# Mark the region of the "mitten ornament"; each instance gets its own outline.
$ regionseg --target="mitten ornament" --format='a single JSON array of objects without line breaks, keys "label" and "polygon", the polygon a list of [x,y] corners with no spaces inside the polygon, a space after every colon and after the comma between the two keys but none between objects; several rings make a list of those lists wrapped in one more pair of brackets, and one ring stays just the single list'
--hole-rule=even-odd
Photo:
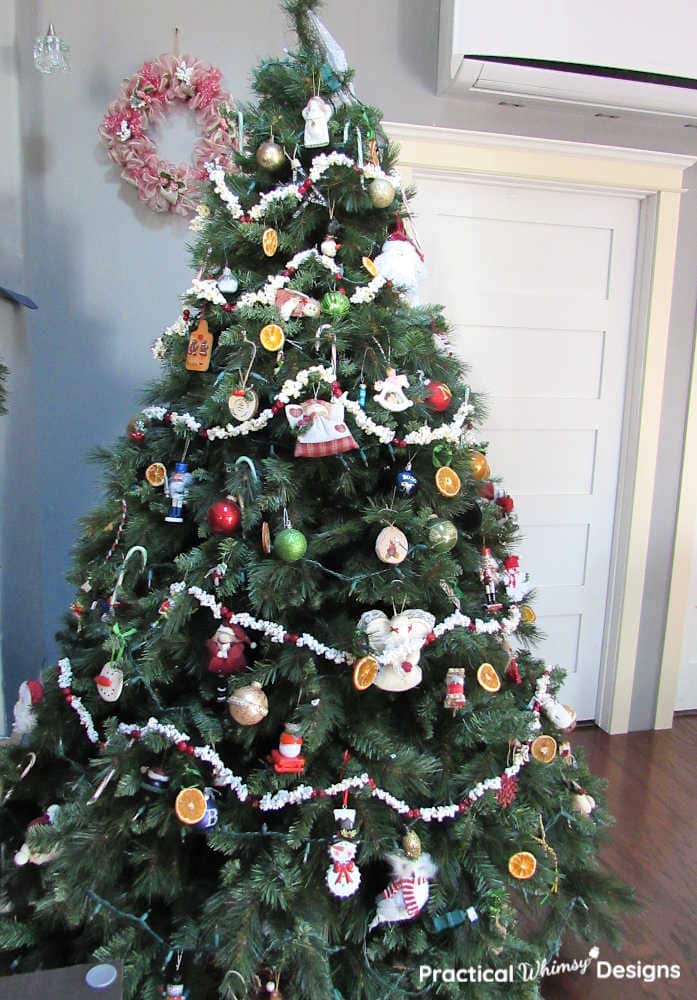
[{"label": "mitten ornament", "polygon": [[391,923],[411,920],[423,910],[428,900],[430,892],[429,882],[434,879],[438,869],[428,853],[421,853],[415,858],[407,856],[405,852],[400,850],[387,855],[386,859],[390,865],[393,878],[389,885],[377,899],[377,907],[376,914],[369,926],[369,932],[382,923]]}]

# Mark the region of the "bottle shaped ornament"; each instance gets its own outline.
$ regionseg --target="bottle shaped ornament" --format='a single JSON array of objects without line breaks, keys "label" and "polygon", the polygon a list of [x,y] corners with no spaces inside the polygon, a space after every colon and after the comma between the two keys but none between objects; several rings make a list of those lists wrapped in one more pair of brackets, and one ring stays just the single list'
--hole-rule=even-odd
[{"label": "bottle shaped ornament", "polygon": [[185,367],[188,371],[206,372],[210,366],[213,344],[213,335],[209,332],[207,320],[202,317],[195,329],[191,332],[188,343]]},{"label": "bottle shaped ornament", "polygon": [[319,148],[329,145],[329,138],[328,123],[333,113],[333,108],[318,95],[310,98],[302,113],[305,122],[304,137],[304,144],[306,148]]},{"label": "bottle shaped ornament", "polygon": [[502,607],[501,603],[497,601],[496,590],[497,585],[500,579],[499,567],[497,561],[493,556],[490,548],[485,546],[481,549],[480,564],[480,579],[485,590],[487,603],[486,606],[489,611],[499,611]]},{"label": "bottle shaped ornament", "polygon": [[361,873],[355,861],[358,847],[354,825],[356,815],[355,810],[346,808],[334,809],[334,816],[338,826],[337,836],[329,848],[329,855],[332,863],[326,871],[326,882],[331,894],[339,898],[347,898],[357,891],[361,882]]},{"label": "bottle shaped ornament", "polygon": [[446,678],[446,694],[444,702],[444,707],[455,711],[466,707],[465,684],[465,672],[464,668],[451,668],[447,671]]},{"label": "bottle shaped ornament", "polygon": [[227,264],[223,270],[220,277],[217,282],[218,289],[225,295],[231,295],[236,293],[239,287],[239,283],[237,278]]},{"label": "bottle shaped ornament", "polygon": [[385,409],[392,412],[401,412],[412,406],[413,402],[405,395],[404,390],[410,386],[407,376],[403,374],[398,374],[394,368],[388,366],[384,379],[375,382],[374,387],[376,391],[374,400]]},{"label": "bottle shaped ornament", "polygon": [[188,470],[188,464],[184,462],[177,462],[173,472],[165,483],[165,495],[172,501],[169,512],[164,521],[170,523],[183,523],[183,508],[193,477]]}]

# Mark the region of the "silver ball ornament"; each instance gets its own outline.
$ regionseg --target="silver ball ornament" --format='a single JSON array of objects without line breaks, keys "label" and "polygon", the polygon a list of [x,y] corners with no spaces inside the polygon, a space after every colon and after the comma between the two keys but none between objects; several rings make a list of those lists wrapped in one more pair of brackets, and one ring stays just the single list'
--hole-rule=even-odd
[{"label": "silver ball ornament", "polygon": [[257,149],[256,154],[256,160],[259,166],[269,171],[277,171],[283,166],[285,159],[285,153],[283,147],[272,139],[261,142]]},{"label": "silver ball ornament", "polygon": [[367,192],[374,207],[379,208],[388,208],[394,200],[396,192],[394,185],[387,178],[375,178],[368,183]]}]

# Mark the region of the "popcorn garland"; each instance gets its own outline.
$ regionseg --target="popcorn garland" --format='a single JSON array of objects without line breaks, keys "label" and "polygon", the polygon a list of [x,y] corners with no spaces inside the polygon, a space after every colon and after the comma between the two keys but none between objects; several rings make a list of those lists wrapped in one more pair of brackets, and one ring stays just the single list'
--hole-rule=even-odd
[{"label": "popcorn garland", "polygon": [[[300,371],[295,378],[287,379],[276,396],[273,406],[265,409],[253,418],[237,425],[230,424],[206,427],[189,412],[179,413],[171,410],[165,405],[154,405],[143,409],[143,415],[149,419],[162,421],[176,427],[181,426],[193,433],[212,441],[236,438],[265,428],[273,418],[288,402],[299,397],[307,387],[311,376],[315,375],[322,381],[331,386],[336,396],[342,396],[333,368],[317,365]],[[404,447],[415,445],[427,445],[440,440],[458,443],[463,437],[463,428],[474,407],[468,403],[461,404],[450,423],[435,428],[425,425],[400,439],[392,428],[378,424],[365,414],[357,401],[342,397],[345,408],[354,418],[358,427],[365,433],[378,438],[381,443]],[[475,442],[470,432],[464,432],[464,443],[471,447]]]},{"label": "popcorn garland", "polygon": [[[249,789],[242,779],[226,766],[215,750],[210,745],[194,746],[188,735],[170,724],[164,724],[152,716],[146,724],[120,723],[117,728],[118,733],[136,741],[154,733],[181,752],[193,757],[211,767],[215,788],[230,788],[241,803],[247,803],[263,812],[277,812],[287,807],[319,798],[334,798],[348,791],[358,792],[367,788],[370,794],[398,814],[411,819],[420,819],[427,823],[457,819],[490,790],[495,792],[501,805],[505,808],[501,794],[503,788],[510,803],[513,792],[512,782],[530,761],[529,743],[518,745],[514,751],[511,764],[505,768],[501,775],[478,782],[459,802],[445,805],[414,807],[377,785],[374,779],[367,773],[345,779],[323,789],[303,784],[291,790],[283,789],[256,799],[249,797]],[[108,744],[100,741],[91,716],[78,697],[71,693],[72,669],[69,658],[59,660],[58,686],[68,703],[77,714],[91,742],[106,750]],[[539,705],[533,709],[536,714],[530,729],[539,729]],[[538,689],[542,690],[543,675],[538,681]]]},{"label": "popcorn garland", "polygon": [[167,343],[167,339],[171,337],[188,337],[189,331],[188,321],[181,314],[174,323],[164,329],[160,336],[154,343],[152,347],[152,355],[156,360],[161,361],[166,357]]},{"label": "popcorn garland", "polygon": [[270,206],[276,202],[291,198],[299,202],[307,195],[312,185],[318,183],[332,167],[341,167],[360,172],[366,179],[383,178],[388,179],[397,189],[401,189],[401,179],[398,173],[386,174],[379,166],[368,163],[362,166],[343,153],[333,152],[328,154],[324,153],[314,156],[308,179],[296,184],[283,185],[261,195],[260,200],[245,213],[238,198],[226,184],[224,167],[218,161],[206,163],[205,167],[216,193],[227,207],[233,219],[244,221],[259,221],[264,217]]},{"label": "popcorn garland", "polygon": [[[352,653],[328,647],[306,632],[301,635],[287,632],[281,624],[266,620],[256,619],[247,613],[234,613],[217,601],[213,595],[196,586],[192,586],[185,591],[203,607],[208,608],[215,619],[223,619],[251,630],[261,632],[274,643],[289,643],[306,648],[332,662],[351,664],[355,659]],[[521,617],[519,607],[513,606],[508,617],[502,620],[490,619],[473,619],[457,610],[441,622],[426,636],[423,646],[427,646],[456,628],[464,628],[479,635],[492,635],[501,633],[505,638],[515,633],[520,623]],[[183,591],[185,585],[181,581],[170,586],[170,594],[174,597]]]},{"label": "popcorn garland", "polygon": [[205,279],[193,278],[192,285],[185,294],[188,296],[194,296],[217,305],[226,305],[226,300],[224,296],[220,291],[215,279]]}]

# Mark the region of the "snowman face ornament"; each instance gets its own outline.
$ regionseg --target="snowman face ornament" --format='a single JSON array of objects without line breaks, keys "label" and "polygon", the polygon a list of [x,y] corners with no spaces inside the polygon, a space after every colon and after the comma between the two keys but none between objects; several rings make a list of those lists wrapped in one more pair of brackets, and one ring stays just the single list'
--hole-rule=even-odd
[{"label": "snowman face ornament", "polygon": [[124,680],[122,671],[116,663],[109,662],[104,665],[99,675],[95,678],[95,682],[98,693],[103,700],[107,702],[116,702],[122,692]]}]

